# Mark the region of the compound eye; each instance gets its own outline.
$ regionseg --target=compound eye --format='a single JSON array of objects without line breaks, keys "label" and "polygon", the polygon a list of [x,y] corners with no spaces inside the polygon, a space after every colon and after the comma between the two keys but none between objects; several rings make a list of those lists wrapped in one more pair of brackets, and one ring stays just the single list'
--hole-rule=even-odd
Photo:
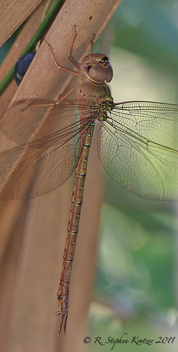
[{"label": "compound eye", "polygon": [[87,68],[87,72],[90,79],[93,80],[97,82],[104,82],[106,79],[106,68],[102,67],[101,65],[93,64],[94,65],[89,65]]}]

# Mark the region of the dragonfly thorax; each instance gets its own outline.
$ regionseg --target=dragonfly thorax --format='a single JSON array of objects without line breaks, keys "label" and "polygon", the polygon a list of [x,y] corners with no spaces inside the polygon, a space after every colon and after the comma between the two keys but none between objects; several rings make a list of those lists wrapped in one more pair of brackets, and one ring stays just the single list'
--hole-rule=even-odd
[{"label": "dragonfly thorax", "polygon": [[111,65],[106,56],[102,54],[92,54],[85,57],[83,63],[80,68],[80,70],[87,78],[96,83],[110,82],[112,80],[113,74],[113,70]]},{"label": "dragonfly thorax", "polygon": [[78,88],[78,95],[79,101],[81,100],[85,100],[89,102],[90,101],[92,102],[101,101],[99,102],[107,100],[105,99],[110,99],[113,101],[112,97],[111,96],[111,92],[108,85],[104,82],[99,84],[96,83],[92,80],[86,79],[88,80],[83,80],[79,83]]}]

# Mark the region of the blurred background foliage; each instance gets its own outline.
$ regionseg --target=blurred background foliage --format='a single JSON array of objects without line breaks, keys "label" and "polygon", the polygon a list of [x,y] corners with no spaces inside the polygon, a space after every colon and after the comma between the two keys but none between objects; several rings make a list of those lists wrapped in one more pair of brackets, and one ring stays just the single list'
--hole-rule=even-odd
[{"label": "blurred background foliage", "polygon": [[[103,343],[110,335],[116,339],[121,337],[124,332],[128,333],[127,337],[130,342],[134,335],[144,338],[157,340],[159,336],[166,337],[176,337],[174,342],[154,343],[150,348],[154,351],[177,351],[178,345],[178,311],[178,262],[177,258],[178,248],[177,204],[168,202],[158,202],[141,199],[123,189],[105,174],[105,200],[103,205],[101,223],[101,231],[94,301],[90,311],[91,322],[90,327],[93,343],[95,336],[101,336]],[[97,49],[106,45],[108,34],[112,33],[112,45],[109,57],[114,69],[114,78],[111,87],[113,97],[116,102],[131,100],[146,100],[178,103],[177,75],[178,69],[178,0],[123,0],[99,42]],[[114,351],[137,351],[139,347],[135,344],[115,344]],[[109,351],[113,345],[109,344],[102,346],[97,343],[88,345],[88,351]],[[141,350],[146,351],[149,347],[143,343]]]},{"label": "blurred background foliage", "polygon": [[[124,332],[128,333],[127,338],[130,342],[133,336],[157,340],[159,336],[166,337],[177,337],[173,342],[167,342],[150,345],[151,351],[177,351],[178,345],[178,261],[177,257],[178,249],[178,238],[177,203],[149,201],[139,198],[123,189],[105,174],[105,198],[102,209],[98,259],[97,264],[96,284],[90,311],[90,319],[89,334],[93,341],[87,346],[87,350],[95,352],[111,350],[113,344],[106,344],[102,346],[94,342],[95,336],[101,336],[103,344],[110,335],[116,339],[121,337]],[[178,65],[178,0],[122,0],[121,4],[100,39],[95,46],[96,53],[99,47],[107,44],[108,32],[112,45],[109,57],[114,69],[114,78],[111,87],[113,97],[116,102],[131,100],[147,100],[178,103],[178,83],[177,79]],[[139,346],[131,343],[127,344],[116,344],[113,351],[137,351]],[[1,49],[1,63],[8,50],[17,33],[9,39]],[[141,348],[142,352],[149,348],[144,343]]]}]

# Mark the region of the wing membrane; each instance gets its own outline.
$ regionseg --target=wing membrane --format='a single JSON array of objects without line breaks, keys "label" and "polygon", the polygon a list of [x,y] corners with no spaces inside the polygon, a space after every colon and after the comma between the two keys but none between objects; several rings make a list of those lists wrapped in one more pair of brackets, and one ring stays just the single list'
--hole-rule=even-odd
[{"label": "wing membrane", "polygon": [[123,187],[135,194],[147,199],[168,200],[174,200],[178,199],[178,105],[149,102],[126,102],[117,105],[106,121],[102,123],[98,137],[98,147],[100,159],[104,167],[110,176]]},{"label": "wing membrane", "polygon": [[41,101],[30,101],[31,106],[28,101],[23,101],[11,107],[18,117],[19,123],[22,119],[23,132],[22,128],[18,128],[18,124],[14,122],[10,125],[10,122],[8,118],[2,122],[0,130],[0,135],[5,136],[8,141],[12,141],[12,145],[17,145],[15,147],[0,153],[0,184],[3,185],[10,176],[9,181],[1,192],[0,199],[20,199],[33,198],[39,195],[45,194],[55,189],[61,185],[69,178],[75,167],[79,150],[82,144],[82,137],[85,133],[85,120],[82,129],[83,132],[79,134],[81,127],[79,120],[77,107],[69,103],[65,103],[52,107],[48,117],[44,123],[36,136],[36,140],[26,144],[18,145],[22,141],[35,130],[36,126],[38,127],[39,121],[35,120],[36,113],[37,109],[42,116],[45,112],[44,110],[50,105],[41,106]]}]

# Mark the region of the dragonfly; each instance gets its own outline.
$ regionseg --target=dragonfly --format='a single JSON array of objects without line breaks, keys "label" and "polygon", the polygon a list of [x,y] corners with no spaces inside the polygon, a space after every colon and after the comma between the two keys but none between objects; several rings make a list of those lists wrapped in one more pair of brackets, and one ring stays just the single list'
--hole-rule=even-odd
[{"label": "dragonfly", "polygon": [[[46,41],[55,64],[60,70],[78,77],[77,83],[66,93],[55,102],[39,99],[27,99],[16,102],[10,108],[14,113],[15,118],[11,121],[6,114],[0,125],[0,133],[7,141],[11,141],[11,147],[0,152],[0,172],[1,200],[20,199],[29,199],[48,193],[65,183],[75,169],[74,182],[64,255],[60,282],[57,294],[59,306],[56,313],[61,316],[59,333],[66,328],[69,306],[69,287],[82,206],[85,180],[87,173],[87,164],[92,137],[96,122],[100,124],[98,135],[98,152],[103,167],[114,180],[129,191],[143,198],[155,200],[163,200],[174,201],[178,199],[178,105],[147,101],[130,101],[115,103],[108,85],[113,76],[113,69],[106,55],[93,53],[93,38],[91,42],[91,53],[86,56],[80,66],[73,57],[72,52],[77,33],[75,27],[75,33],[69,51],[69,59],[77,70],[71,70],[61,66],[56,60],[50,44]],[[36,110],[40,117],[47,114],[46,118],[34,140],[23,143],[23,133],[28,130],[29,134],[33,132],[36,125],[39,121],[33,117]],[[20,117],[20,128],[16,121],[16,116]],[[76,99],[70,99],[73,93],[77,94]],[[21,142],[19,145],[19,137],[21,137]]]}]

